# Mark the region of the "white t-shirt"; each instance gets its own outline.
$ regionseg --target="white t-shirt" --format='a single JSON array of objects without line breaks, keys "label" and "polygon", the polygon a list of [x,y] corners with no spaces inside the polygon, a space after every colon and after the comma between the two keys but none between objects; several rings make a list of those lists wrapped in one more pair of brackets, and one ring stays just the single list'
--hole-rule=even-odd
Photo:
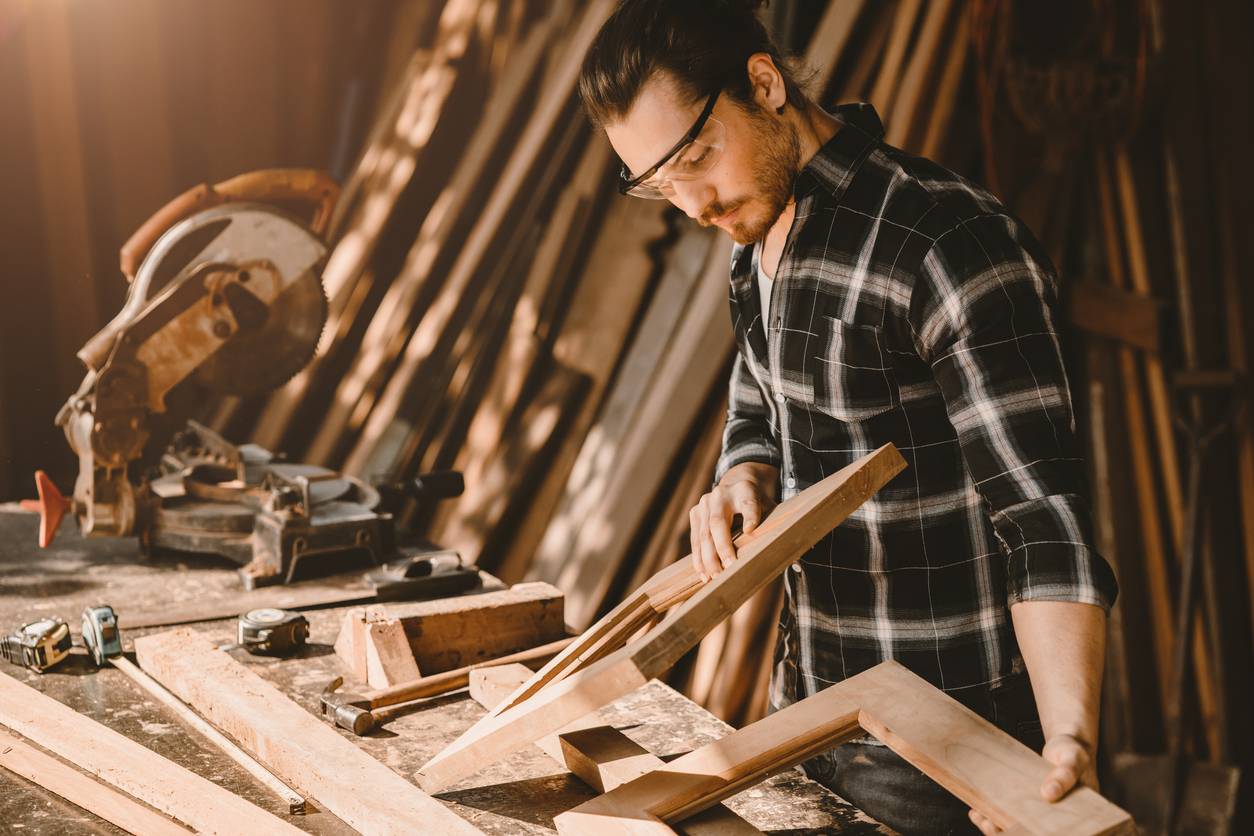
[{"label": "white t-shirt", "polygon": [[761,260],[761,246],[755,248],[754,256],[761,307],[764,331],[766,331],[765,325],[769,322],[769,309],[774,280],[766,275]]}]

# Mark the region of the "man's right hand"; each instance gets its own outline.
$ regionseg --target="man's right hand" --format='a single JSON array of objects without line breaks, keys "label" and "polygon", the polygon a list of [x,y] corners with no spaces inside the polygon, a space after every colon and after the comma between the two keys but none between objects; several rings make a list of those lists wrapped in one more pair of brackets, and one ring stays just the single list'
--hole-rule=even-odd
[{"label": "man's right hand", "polygon": [[740,515],[742,521],[742,533],[751,533],[777,503],[779,472],[776,466],[746,461],[729,469],[720,481],[690,512],[691,559],[694,568],[703,581],[707,581],[735,561],[736,554],[732,539],[733,518]]}]

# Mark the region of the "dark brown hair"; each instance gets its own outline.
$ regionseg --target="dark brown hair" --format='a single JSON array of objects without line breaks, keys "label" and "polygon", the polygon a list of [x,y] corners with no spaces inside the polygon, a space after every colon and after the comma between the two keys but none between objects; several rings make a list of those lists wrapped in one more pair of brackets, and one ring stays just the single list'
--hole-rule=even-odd
[{"label": "dark brown hair", "polygon": [[745,64],[755,52],[769,55],[783,76],[789,105],[805,107],[807,99],[795,72],[756,15],[767,0],[623,0],[601,29],[584,58],[578,88],[587,114],[598,127],[621,118],[629,111],[644,84],[658,72],[668,73],[676,82],[693,103],[721,89],[742,106],[751,105],[753,93]]}]

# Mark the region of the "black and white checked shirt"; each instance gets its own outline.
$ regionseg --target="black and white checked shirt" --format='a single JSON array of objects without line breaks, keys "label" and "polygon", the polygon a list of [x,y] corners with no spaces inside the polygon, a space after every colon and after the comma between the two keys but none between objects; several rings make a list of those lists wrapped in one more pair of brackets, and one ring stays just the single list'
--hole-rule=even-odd
[{"label": "black and white checked shirt", "polygon": [[730,302],[738,350],[730,382],[730,404],[717,478],[738,463],[750,461],[779,465],[786,499],[889,441],[897,446],[909,466],[788,571],[771,698],[777,709],[887,659],[895,659],[964,703],[1024,670],[1010,620],[1009,605],[1022,600],[1085,602],[1109,608],[1116,594],[1115,576],[1093,547],[1084,470],[1053,319],[1056,291],[1054,270],[1036,239],[992,195],[938,165],[883,144],[881,122],[871,106],[854,103],[835,110],[844,125],[797,177],[796,214],[774,281],[768,320],[764,327],[752,245],[733,250]]}]

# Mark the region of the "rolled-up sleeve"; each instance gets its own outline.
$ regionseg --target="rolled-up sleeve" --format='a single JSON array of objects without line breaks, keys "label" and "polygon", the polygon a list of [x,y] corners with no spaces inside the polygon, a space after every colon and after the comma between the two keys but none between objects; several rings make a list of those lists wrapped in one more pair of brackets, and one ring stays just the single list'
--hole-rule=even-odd
[{"label": "rolled-up sleeve", "polygon": [[721,454],[717,464],[714,482],[718,483],[730,468],[745,462],[755,462],[779,466],[782,460],[779,444],[772,432],[768,408],[760,385],[748,368],[743,356],[738,352],[735,358],[729,384],[728,409]]},{"label": "rolled-up sleeve", "polygon": [[910,318],[917,352],[931,367],[959,442],[966,467],[987,507],[992,525],[1008,558],[1007,603],[1031,600],[1082,602],[1110,609],[1118,592],[1110,565],[1094,548],[1084,463],[1077,440],[1069,389],[1053,319],[1056,290],[1052,268],[1034,240],[1014,218],[990,214],[962,222],[936,240],[923,262],[911,302]]}]

